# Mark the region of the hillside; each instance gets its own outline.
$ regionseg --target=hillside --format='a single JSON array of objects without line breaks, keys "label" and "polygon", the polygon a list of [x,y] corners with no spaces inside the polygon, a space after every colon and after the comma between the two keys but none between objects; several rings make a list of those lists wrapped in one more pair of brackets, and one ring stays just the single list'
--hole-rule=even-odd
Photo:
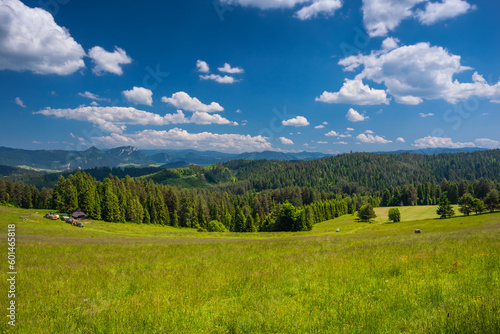
[{"label": "hillside", "polygon": [[[199,233],[194,230],[143,224],[111,224],[95,220],[79,229],[63,222],[43,219],[40,211],[0,207],[0,227],[6,230],[8,224],[15,224],[19,253],[15,263],[23,277],[17,281],[16,300],[24,301],[17,311],[16,333],[74,332],[103,333],[111,332],[228,333],[351,333],[474,333],[498,333],[500,329],[500,246],[500,213],[448,219],[417,219],[418,212],[411,212],[415,220],[398,223],[358,223],[351,214],[318,224],[310,232],[266,233]],[[421,228],[424,233],[414,234],[414,228]],[[6,321],[0,327],[7,330]]]},{"label": "hillside", "polygon": [[84,151],[42,150],[28,150],[0,147],[0,165],[11,166],[26,166],[32,168],[50,169],[58,171],[79,168],[85,169],[99,167],[147,166],[152,165],[158,166],[163,165],[169,166],[177,164],[190,165],[188,164],[207,165],[239,159],[246,159],[307,160],[316,159],[328,156],[327,154],[311,152],[285,153],[271,151],[236,154],[230,154],[212,151],[203,152],[192,150],[140,150],[131,146],[127,146],[104,150],[92,147]]}]

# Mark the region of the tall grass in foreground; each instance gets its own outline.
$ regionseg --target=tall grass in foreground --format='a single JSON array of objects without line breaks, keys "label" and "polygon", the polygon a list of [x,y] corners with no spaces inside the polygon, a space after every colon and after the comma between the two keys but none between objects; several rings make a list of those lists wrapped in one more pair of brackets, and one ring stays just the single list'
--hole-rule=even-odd
[{"label": "tall grass in foreground", "polygon": [[[286,233],[284,238],[258,240],[258,233],[251,236],[255,239],[167,238],[136,239],[124,237],[109,239],[109,232],[86,238],[72,238],[83,231],[63,223],[57,225],[66,232],[56,237],[46,233],[29,234],[30,229],[40,229],[42,225],[33,223],[18,223],[18,322],[17,333],[350,333],[500,333],[500,213],[444,221],[430,220],[416,222],[420,225],[436,227],[431,231],[419,235],[413,233],[409,223],[393,224],[363,224],[362,232],[316,235]],[[6,224],[19,217],[19,210],[14,212],[0,212],[0,228],[5,233]],[[353,218],[324,223],[349,228],[354,225]],[[0,303],[5,306],[7,286],[3,279],[0,288]],[[2,236],[2,255],[6,246]],[[0,328],[8,330],[4,320]]]}]

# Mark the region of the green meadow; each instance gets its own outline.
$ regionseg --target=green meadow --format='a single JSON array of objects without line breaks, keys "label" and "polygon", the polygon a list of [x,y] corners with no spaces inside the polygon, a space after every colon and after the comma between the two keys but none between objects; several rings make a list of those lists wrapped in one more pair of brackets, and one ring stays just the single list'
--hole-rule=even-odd
[{"label": "green meadow", "polygon": [[[387,222],[387,208],[376,208],[377,217],[372,223],[362,223],[349,215],[315,225],[313,231],[290,233],[202,233],[190,229],[93,221],[79,229],[63,222],[42,219],[44,212],[0,207],[0,241],[3,277],[7,276],[7,225],[16,224],[16,312],[16,328],[7,325],[8,282],[2,278],[0,285],[0,302],[4,313],[0,331],[16,333],[500,333],[500,213],[465,216],[444,220],[437,219],[434,206],[400,207],[402,223]],[[413,229],[421,229],[423,233],[415,234]]]}]

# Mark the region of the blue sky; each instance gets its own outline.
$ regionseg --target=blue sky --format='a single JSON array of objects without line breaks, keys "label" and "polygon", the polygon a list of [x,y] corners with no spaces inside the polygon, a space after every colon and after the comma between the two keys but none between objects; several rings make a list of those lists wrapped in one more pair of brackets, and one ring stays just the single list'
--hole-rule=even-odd
[{"label": "blue sky", "polygon": [[2,126],[0,145],[19,148],[84,150],[92,146],[103,148],[131,145],[140,148],[191,149],[233,152],[273,150],[336,153],[354,151],[384,151],[433,147],[500,147],[500,30],[497,19],[500,3],[486,0],[358,0],[226,0],[154,1],[0,0],[0,109]]}]

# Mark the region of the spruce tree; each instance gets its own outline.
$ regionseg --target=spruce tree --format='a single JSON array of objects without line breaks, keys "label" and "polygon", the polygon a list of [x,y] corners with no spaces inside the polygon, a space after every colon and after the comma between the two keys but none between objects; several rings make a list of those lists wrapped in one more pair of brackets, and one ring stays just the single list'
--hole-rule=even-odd
[{"label": "spruce tree", "polygon": [[440,217],[441,218],[445,219],[453,217],[455,213],[446,194],[447,193],[444,193],[441,198],[439,202],[439,206],[437,210],[437,213]]}]

